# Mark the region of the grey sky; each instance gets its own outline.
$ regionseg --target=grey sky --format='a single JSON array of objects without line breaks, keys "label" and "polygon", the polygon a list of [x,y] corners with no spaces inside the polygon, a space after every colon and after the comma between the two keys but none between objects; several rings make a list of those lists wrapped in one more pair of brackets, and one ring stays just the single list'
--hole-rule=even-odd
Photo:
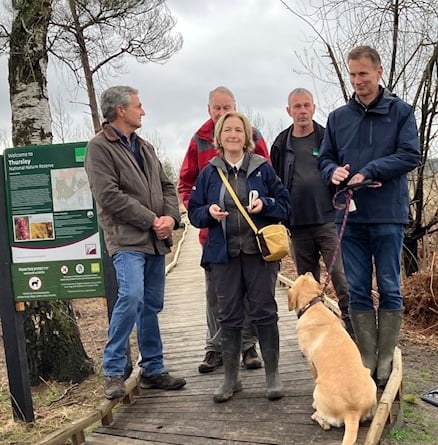
[{"label": "grey sky", "polygon": [[[310,77],[296,74],[299,67],[295,52],[303,48],[311,32],[302,22],[285,9],[279,0],[222,0],[218,2],[194,0],[168,0],[167,4],[178,21],[177,29],[182,33],[184,40],[183,49],[164,64],[138,64],[134,60],[126,59],[126,73],[113,80],[112,84],[128,84],[138,88],[146,113],[140,133],[151,137],[153,143],[159,142],[160,148],[169,159],[182,160],[191,136],[207,118],[207,93],[218,85],[226,85],[234,91],[240,110],[263,117],[262,132],[268,141],[291,122],[285,111],[288,92],[298,86],[310,88],[318,97],[317,86]],[[0,109],[0,148],[3,144],[4,134],[10,134],[10,112],[6,56],[0,59],[0,97],[3,105]],[[65,103],[74,126],[88,126],[87,107]],[[49,92],[51,99],[55,96],[65,98],[72,94],[64,88],[65,80],[60,82],[52,67],[49,78]],[[85,102],[85,96],[82,92],[76,101]],[[318,119],[324,124],[325,114],[320,114]]]}]

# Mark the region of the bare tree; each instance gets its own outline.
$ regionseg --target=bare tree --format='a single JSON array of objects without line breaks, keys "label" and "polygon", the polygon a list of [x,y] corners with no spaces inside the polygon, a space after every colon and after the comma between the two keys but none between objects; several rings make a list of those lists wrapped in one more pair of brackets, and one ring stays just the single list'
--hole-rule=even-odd
[{"label": "bare tree", "polygon": [[55,94],[51,93],[50,99],[52,119],[53,139],[55,143],[65,143],[71,141],[88,141],[94,134],[92,124],[88,117],[82,116],[81,121],[75,120],[74,114],[66,107],[65,96],[59,88]]},{"label": "bare tree", "polygon": [[[52,140],[51,119],[47,90],[47,70],[48,58],[46,44],[51,11],[51,0],[21,0],[12,2],[13,18],[10,36],[9,80],[10,86],[10,99],[12,110],[12,137],[14,145],[50,144]],[[25,331],[31,384],[40,383],[40,378],[79,382],[92,373],[93,369],[83,348],[72,308],[68,301],[62,302],[49,302],[27,303],[25,311]]]},{"label": "bare tree", "polygon": [[130,55],[140,62],[164,62],[182,47],[182,38],[180,34],[172,34],[176,22],[163,0],[63,0],[55,3],[49,32],[49,51],[70,69],[74,76],[78,85],[86,89],[94,128],[96,132],[100,129],[100,122],[96,96],[96,85],[111,75],[123,71],[124,55]]},{"label": "bare tree", "polygon": [[[347,85],[348,71],[345,61],[346,52],[356,45],[367,44],[375,47],[381,55],[384,66],[384,86],[414,106],[418,123],[422,158],[419,167],[410,175],[412,192],[411,209],[411,223],[405,237],[405,245],[411,256],[416,259],[418,241],[427,233],[435,230],[438,223],[438,213],[433,196],[429,193],[431,180],[427,180],[428,160],[438,140],[438,126],[436,118],[438,113],[438,3],[425,0],[380,0],[358,3],[353,0],[321,0],[296,6],[296,2],[280,0],[290,12],[303,20],[315,34],[304,52],[297,54],[306,74],[317,75],[322,82],[328,81],[340,89],[343,99],[347,100],[350,95]],[[415,271],[417,265],[410,262],[407,273]]]},{"label": "bare tree", "polygon": [[14,15],[11,29],[9,67],[9,82],[13,132],[12,137],[13,145],[29,145],[39,143],[51,143],[52,139],[50,110],[48,105],[47,84],[47,70],[48,58],[45,45],[47,32],[51,11],[51,1],[29,1],[25,2],[13,1]]}]

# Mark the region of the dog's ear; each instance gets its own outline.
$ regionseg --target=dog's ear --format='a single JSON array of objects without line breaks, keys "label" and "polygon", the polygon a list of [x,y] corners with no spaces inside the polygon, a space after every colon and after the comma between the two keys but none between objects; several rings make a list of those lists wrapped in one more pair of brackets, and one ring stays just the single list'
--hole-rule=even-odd
[{"label": "dog's ear", "polygon": [[291,287],[288,292],[288,307],[289,311],[291,311],[295,310],[296,306],[296,301],[297,295],[296,297],[296,292],[293,287]]}]

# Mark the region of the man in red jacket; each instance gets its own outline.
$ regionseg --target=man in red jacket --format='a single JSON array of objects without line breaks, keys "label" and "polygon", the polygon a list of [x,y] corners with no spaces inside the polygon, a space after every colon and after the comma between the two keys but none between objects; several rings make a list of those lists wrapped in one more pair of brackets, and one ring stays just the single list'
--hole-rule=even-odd
[{"label": "man in red jacket", "polygon": [[[191,190],[199,173],[211,159],[217,155],[216,150],[213,145],[214,127],[219,118],[227,112],[236,110],[236,103],[233,93],[227,88],[222,85],[209,92],[208,112],[210,117],[196,132],[192,138],[183,161],[179,176],[178,191],[183,204],[187,208]],[[218,312],[216,295],[209,277],[209,271],[205,269],[206,285],[206,316],[207,320],[206,353],[205,358],[198,368],[200,373],[207,373],[213,371],[222,364],[221,341],[221,332],[218,320]],[[255,327],[246,319],[242,334],[242,353],[244,366],[248,369],[256,369],[261,367],[261,361],[256,351],[255,346],[257,340]],[[258,130],[253,129],[253,136],[255,144],[255,153],[269,159],[269,154],[265,141]],[[202,245],[206,242],[207,229],[200,229],[199,238]]]}]

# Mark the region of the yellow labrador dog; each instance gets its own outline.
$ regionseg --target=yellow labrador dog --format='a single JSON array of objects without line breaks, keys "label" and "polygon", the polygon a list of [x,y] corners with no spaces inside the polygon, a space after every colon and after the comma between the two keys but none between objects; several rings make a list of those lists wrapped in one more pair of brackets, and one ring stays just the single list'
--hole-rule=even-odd
[{"label": "yellow labrador dog", "polygon": [[298,315],[297,330],[298,340],[300,349],[309,362],[315,382],[315,386],[313,394],[313,407],[315,411],[312,417],[324,430],[329,430],[331,426],[339,427],[345,424],[345,432],[343,438],[342,445],[352,445],[356,443],[359,426],[359,422],[372,417],[376,406],[376,386],[368,369],[363,366],[359,350],[343,326],[341,320],[328,308],[323,304],[322,287],[314,278],[312,273],[308,272],[297,278],[288,293],[289,310],[296,310]]}]

